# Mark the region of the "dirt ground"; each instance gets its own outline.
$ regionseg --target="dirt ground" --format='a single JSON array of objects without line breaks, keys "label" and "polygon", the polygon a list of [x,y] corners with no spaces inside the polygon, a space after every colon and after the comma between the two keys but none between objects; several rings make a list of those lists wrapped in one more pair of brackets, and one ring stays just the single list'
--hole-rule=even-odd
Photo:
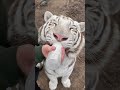
[{"label": "dirt ground", "polygon": [[[71,18],[80,22],[81,21],[85,21],[85,0],[49,0],[48,5],[46,6],[40,6],[40,1],[42,0],[35,0],[36,12],[36,16],[35,14],[36,18],[35,17],[36,21],[36,25],[38,29],[44,22],[43,17],[44,12],[46,11],[50,11],[54,14],[59,15],[65,15],[71,17]],[[85,50],[82,50],[82,51],[79,55],[77,59],[77,61],[75,65],[75,67],[71,76],[70,75],[71,83],[72,83],[71,88],[67,89],[63,87],[59,79],[59,82],[57,90],[84,90],[85,78],[85,53],[84,55]],[[40,71],[39,77],[40,76],[41,77],[37,79],[39,80],[37,81],[42,90],[49,90],[48,85],[48,83],[49,81],[44,72],[44,68],[41,73]]]}]

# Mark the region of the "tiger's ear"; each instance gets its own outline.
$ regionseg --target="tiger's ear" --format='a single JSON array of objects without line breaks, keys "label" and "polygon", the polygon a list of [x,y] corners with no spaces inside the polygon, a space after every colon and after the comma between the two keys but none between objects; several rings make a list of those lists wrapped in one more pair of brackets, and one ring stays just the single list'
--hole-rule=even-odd
[{"label": "tiger's ear", "polygon": [[45,22],[49,20],[53,15],[51,12],[47,11],[46,11],[44,15],[44,18]]},{"label": "tiger's ear", "polygon": [[84,32],[85,30],[85,22],[81,22],[79,23],[80,27],[80,32]]}]

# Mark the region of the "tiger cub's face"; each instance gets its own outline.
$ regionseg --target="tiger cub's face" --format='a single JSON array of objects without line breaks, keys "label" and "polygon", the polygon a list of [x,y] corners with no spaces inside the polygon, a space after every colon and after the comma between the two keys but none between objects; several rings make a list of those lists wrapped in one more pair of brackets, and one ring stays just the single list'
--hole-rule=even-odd
[{"label": "tiger cub's face", "polygon": [[75,21],[68,17],[62,16],[57,16],[52,14],[51,12],[47,11],[46,11],[44,15],[45,24],[39,29],[39,33],[38,37],[39,35],[38,41],[41,42],[39,41],[50,43],[48,44],[52,44],[56,42],[61,42],[61,43],[65,48],[69,48],[73,47],[73,44],[74,46],[80,36],[80,33],[85,31],[85,23],[83,22],[77,23],[79,22]]}]

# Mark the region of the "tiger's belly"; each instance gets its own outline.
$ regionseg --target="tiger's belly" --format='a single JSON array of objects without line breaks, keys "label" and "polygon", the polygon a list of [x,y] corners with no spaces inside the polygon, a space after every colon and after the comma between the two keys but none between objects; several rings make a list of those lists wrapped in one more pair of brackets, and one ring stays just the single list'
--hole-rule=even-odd
[{"label": "tiger's belly", "polygon": [[56,77],[60,77],[68,75],[72,70],[74,68],[65,67],[67,68],[64,67],[62,67],[56,70],[55,71],[54,73]]},{"label": "tiger's belly", "polygon": [[45,68],[46,74],[52,75],[56,77],[60,77],[65,76],[71,73],[74,67],[75,62],[72,62],[75,60],[70,59],[72,60],[68,59],[70,60],[67,59],[66,58],[62,64],[58,63],[60,64],[56,63],[58,64],[52,63],[53,64],[49,63],[50,64],[45,63],[48,65],[45,65]]}]

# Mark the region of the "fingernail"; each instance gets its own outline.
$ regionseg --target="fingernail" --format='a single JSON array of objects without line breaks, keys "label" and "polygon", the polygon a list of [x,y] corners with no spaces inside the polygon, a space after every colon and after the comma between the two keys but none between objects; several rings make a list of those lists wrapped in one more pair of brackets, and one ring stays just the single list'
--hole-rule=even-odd
[{"label": "fingernail", "polygon": [[54,50],[57,48],[53,46],[51,47],[53,51]]}]

